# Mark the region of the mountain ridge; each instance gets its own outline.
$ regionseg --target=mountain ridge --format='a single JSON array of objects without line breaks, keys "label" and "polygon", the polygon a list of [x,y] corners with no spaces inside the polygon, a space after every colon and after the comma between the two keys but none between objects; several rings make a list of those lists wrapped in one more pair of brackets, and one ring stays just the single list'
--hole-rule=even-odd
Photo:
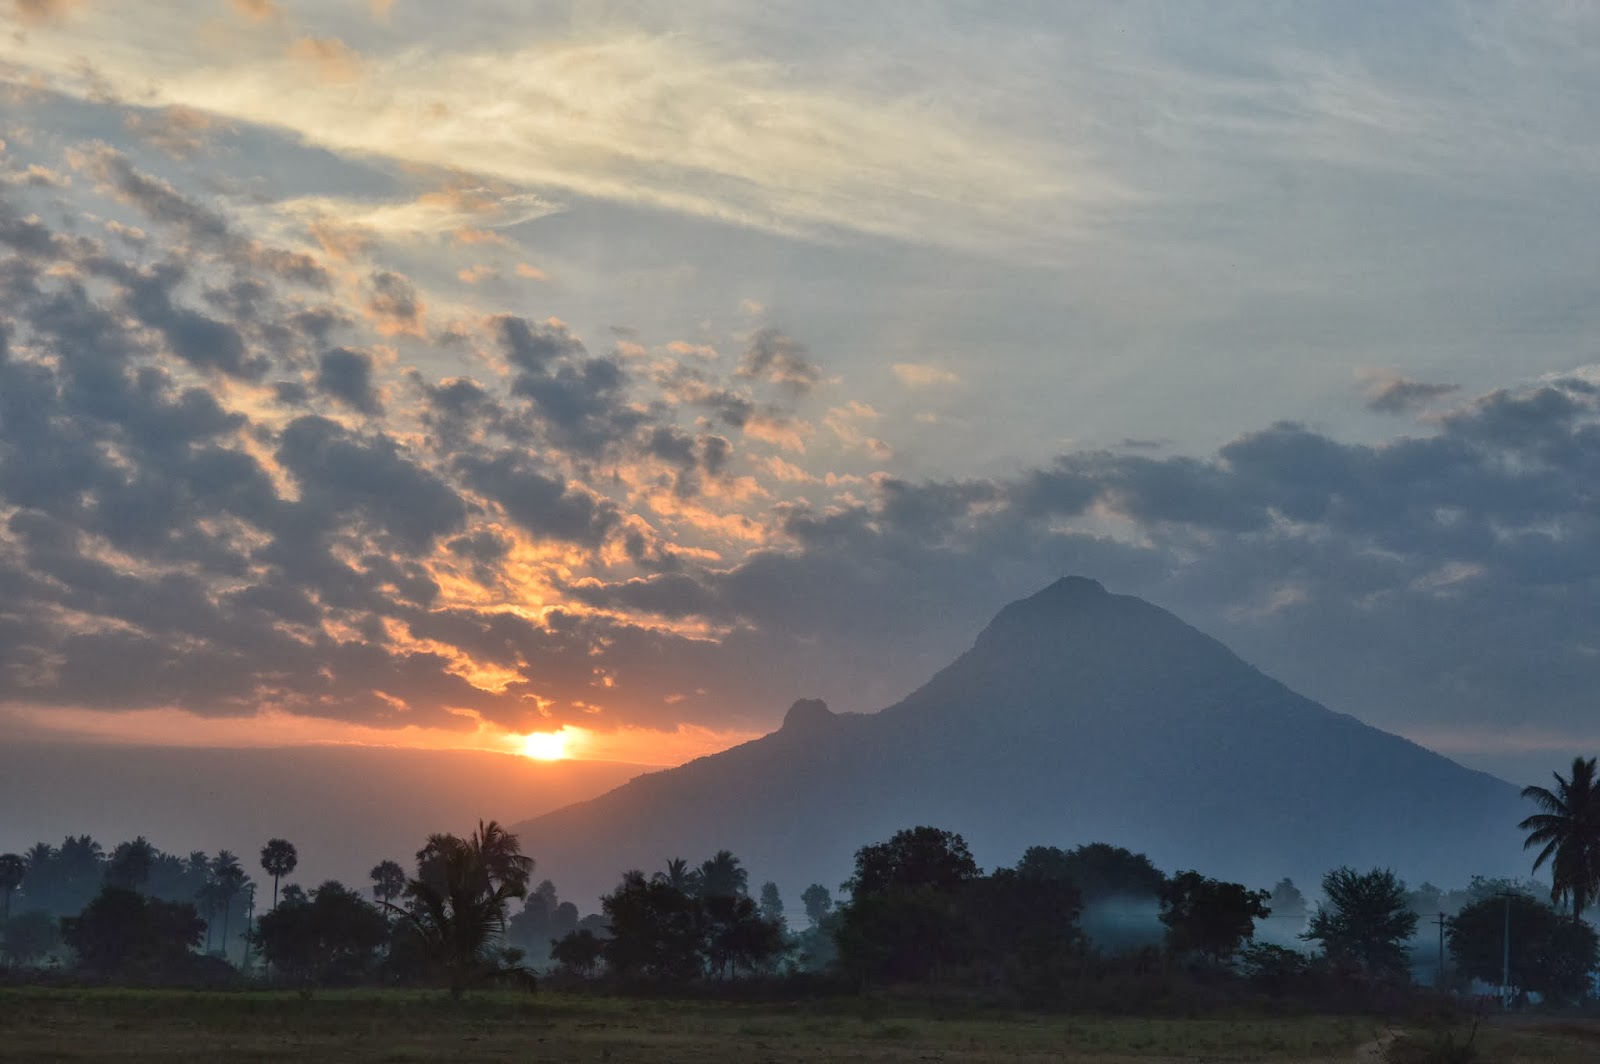
[{"label": "mountain ridge", "polygon": [[814,880],[831,885],[845,876],[854,848],[920,822],[961,831],[985,864],[1012,863],[1028,844],[1068,845],[1101,840],[1144,850],[1164,868],[1191,867],[1264,885],[1285,874],[1308,880],[1339,864],[1380,865],[1457,882],[1472,872],[1508,872],[1521,853],[1511,828],[1519,817],[1516,787],[1299,695],[1166,610],[1133,596],[1113,594],[1093,579],[1069,576],[1000,609],[965,652],[895,704],[872,714],[835,714],[816,699],[800,699],[773,733],[679,767],[638,777],[615,790],[516,826],[548,872],[583,894],[606,891],[626,867],[656,868],[675,855],[697,859],[723,847],[741,855],[755,880],[772,878],[792,894]]}]

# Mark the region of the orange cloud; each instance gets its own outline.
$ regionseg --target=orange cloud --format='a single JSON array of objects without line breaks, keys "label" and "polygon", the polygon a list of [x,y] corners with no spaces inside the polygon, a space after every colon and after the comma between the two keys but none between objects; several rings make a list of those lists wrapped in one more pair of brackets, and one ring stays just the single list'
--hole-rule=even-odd
[{"label": "orange cloud", "polygon": [[505,247],[510,247],[510,241],[502,234],[486,229],[464,226],[454,230],[451,235],[453,240],[456,244],[465,246],[476,245],[493,245]]},{"label": "orange cloud", "polygon": [[467,284],[477,284],[490,280],[498,279],[500,273],[493,267],[486,264],[477,264],[461,270],[457,274],[458,279]]},{"label": "orange cloud", "polygon": [[204,112],[180,105],[173,105],[153,113],[131,112],[124,118],[124,126],[173,158],[185,159],[197,152],[205,145],[205,135],[220,129],[232,129],[230,125]]},{"label": "orange cloud", "polygon": [[380,21],[387,21],[396,0],[371,0],[370,6],[373,18]]},{"label": "orange cloud", "polygon": [[339,39],[334,37],[322,38],[307,36],[295,41],[286,52],[289,57],[313,65],[318,71],[323,80],[332,83],[347,83],[359,80],[362,72],[362,61],[360,55]]},{"label": "orange cloud", "polygon": [[15,18],[26,25],[38,25],[62,19],[72,11],[82,5],[83,0],[13,0],[12,5]]},{"label": "orange cloud", "polygon": [[252,22],[259,23],[280,18],[283,13],[274,0],[231,0],[233,9],[242,17]]},{"label": "orange cloud", "polygon": [[525,263],[518,263],[515,270],[517,276],[528,280],[543,281],[548,279],[546,273],[542,270],[530,264]]},{"label": "orange cloud", "polygon": [[310,233],[328,255],[341,261],[347,261],[362,256],[372,248],[375,243],[374,233],[364,227],[343,225],[326,219],[319,219],[309,224]]}]

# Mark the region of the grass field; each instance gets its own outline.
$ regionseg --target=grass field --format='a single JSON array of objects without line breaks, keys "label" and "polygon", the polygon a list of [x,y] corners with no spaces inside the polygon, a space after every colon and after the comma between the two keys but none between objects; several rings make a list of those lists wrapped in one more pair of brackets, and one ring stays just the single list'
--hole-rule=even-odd
[{"label": "grass field", "polygon": [[[1381,1022],[1353,1017],[1178,1019],[1101,1018],[985,1013],[942,1019],[922,1008],[851,1002],[762,1005],[619,999],[557,995],[476,994],[457,1006],[440,994],[398,991],[323,992],[305,1001],[291,992],[199,993],[160,991],[0,989],[0,1061],[335,1061],[378,1062],[550,1060],[640,1064],[644,1062],[927,1061],[1071,1060],[1107,1064],[1120,1061],[1321,1061],[1384,1060],[1371,1046],[1388,1035]],[[1481,1061],[1577,1062],[1600,1059],[1600,1027],[1527,1023],[1480,1032],[1476,1043]]]}]

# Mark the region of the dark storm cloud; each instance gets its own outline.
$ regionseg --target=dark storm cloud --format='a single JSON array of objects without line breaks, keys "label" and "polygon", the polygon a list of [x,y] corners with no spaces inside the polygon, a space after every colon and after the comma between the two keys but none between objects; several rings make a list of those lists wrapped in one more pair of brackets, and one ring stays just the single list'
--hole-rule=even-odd
[{"label": "dark storm cloud", "polygon": [[382,407],[373,378],[373,362],[370,354],[345,348],[336,348],[320,355],[316,384],[319,390],[355,410],[368,415],[382,414]]},{"label": "dark storm cloud", "polygon": [[811,361],[805,348],[791,337],[774,328],[765,328],[756,333],[741,358],[738,373],[741,377],[774,383],[797,395],[802,395],[812,390],[821,379],[820,368]]}]

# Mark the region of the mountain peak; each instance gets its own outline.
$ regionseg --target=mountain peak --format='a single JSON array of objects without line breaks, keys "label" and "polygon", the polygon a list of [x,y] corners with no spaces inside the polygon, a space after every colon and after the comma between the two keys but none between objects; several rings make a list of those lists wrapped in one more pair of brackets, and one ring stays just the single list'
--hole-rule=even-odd
[{"label": "mountain peak", "polygon": [[1114,598],[1102,584],[1093,579],[1069,574],[1032,595],[1013,602],[1002,608],[989,625],[990,631],[1038,627],[1041,623],[1046,625],[1102,608]]},{"label": "mountain peak", "polygon": [[781,730],[787,732],[806,730],[813,730],[831,723],[838,718],[821,699],[800,699],[795,702],[786,713]]},{"label": "mountain peak", "polygon": [[1063,577],[1024,601],[1042,600],[1054,603],[1069,603],[1095,599],[1109,595],[1106,588],[1099,582],[1091,578],[1075,575],[1069,575]]}]

